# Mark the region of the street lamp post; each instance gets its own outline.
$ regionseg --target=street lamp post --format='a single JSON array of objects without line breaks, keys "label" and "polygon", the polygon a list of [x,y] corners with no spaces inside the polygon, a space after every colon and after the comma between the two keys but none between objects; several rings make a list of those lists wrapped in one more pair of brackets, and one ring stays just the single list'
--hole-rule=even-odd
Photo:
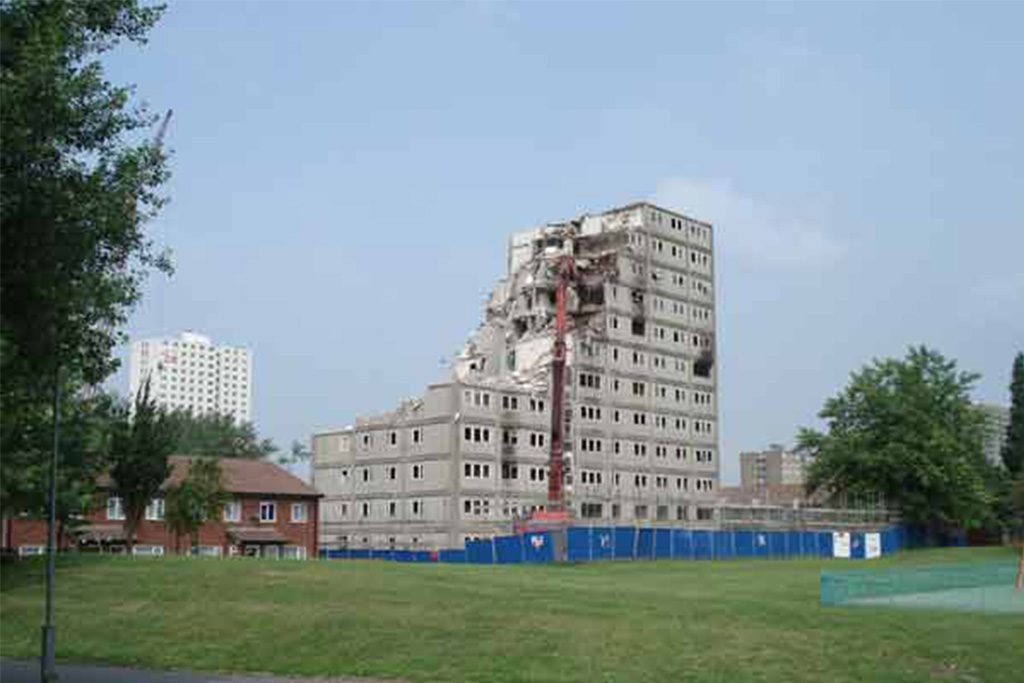
[{"label": "street lamp post", "polygon": [[53,405],[53,447],[51,455],[49,476],[48,535],[45,592],[45,614],[42,632],[41,683],[51,683],[57,680],[55,656],[55,630],[53,616],[54,586],[55,578],[55,561],[57,550],[56,510],[57,506],[57,473],[60,431],[60,404],[61,400],[60,381],[60,369],[59,362],[54,374]]}]

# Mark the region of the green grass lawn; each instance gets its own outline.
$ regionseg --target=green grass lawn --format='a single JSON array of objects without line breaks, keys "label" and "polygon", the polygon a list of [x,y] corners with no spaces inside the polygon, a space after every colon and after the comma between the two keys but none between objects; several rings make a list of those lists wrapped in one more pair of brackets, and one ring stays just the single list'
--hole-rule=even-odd
[{"label": "green grass lawn", "polygon": [[[65,660],[216,671],[256,671],[298,675],[361,675],[427,681],[1017,681],[1024,680],[1024,616],[875,608],[823,608],[818,605],[820,569],[1011,558],[1008,549],[916,551],[872,563],[842,564],[822,560],[606,563],[575,566],[461,566],[342,561],[308,562],[166,558],[68,557],[59,564],[57,602],[58,658]],[[42,613],[42,562],[4,566],[0,599],[0,656],[36,657]]]}]

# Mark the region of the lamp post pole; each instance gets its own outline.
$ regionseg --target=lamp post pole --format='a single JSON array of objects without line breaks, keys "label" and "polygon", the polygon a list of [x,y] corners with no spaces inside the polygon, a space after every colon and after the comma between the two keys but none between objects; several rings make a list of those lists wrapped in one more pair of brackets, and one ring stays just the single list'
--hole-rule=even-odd
[{"label": "lamp post pole", "polygon": [[56,522],[57,494],[57,472],[59,451],[61,390],[60,385],[60,368],[58,359],[54,375],[53,404],[53,445],[50,462],[49,480],[48,529],[45,592],[45,615],[42,630],[42,650],[40,674],[42,683],[51,683],[57,680],[55,656],[55,631],[53,615],[55,572],[55,561],[57,550],[57,526]]}]

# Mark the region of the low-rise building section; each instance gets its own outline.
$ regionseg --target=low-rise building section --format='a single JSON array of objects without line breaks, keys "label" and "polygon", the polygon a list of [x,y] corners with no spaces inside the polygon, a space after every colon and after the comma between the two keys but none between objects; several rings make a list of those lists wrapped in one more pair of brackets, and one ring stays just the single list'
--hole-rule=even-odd
[{"label": "low-rise building section", "polygon": [[[249,556],[303,559],[317,557],[318,546],[319,492],[275,464],[268,461],[230,458],[220,460],[223,484],[228,500],[219,518],[205,522],[199,530],[197,553],[208,556]],[[67,529],[60,541],[61,548],[97,552],[117,553],[125,551],[124,511],[120,498],[111,494],[109,477],[100,477],[97,493],[79,523]],[[166,524],[164,498],[162,493],[150,502],[136,533],[135,554],[158,555],[190,551],[191,539],[174,535]],[[21,555],[44,554],[47,542],[46,521],[17,517],[5,520],[5,545]],[[164,491],[186,478],[191,458],[184,456],[171,456],[172,471],[163,487]]]},{"label": "low-rise building section", "polygon": [[513,521],[546,506],[551,423],[549,378],[555,309],[555,264],[570,254],[576,274],[569,296],[565,425],[568,504],[576,518],[609,525],[710,519],[719,479],[713,241],[710,225],[644,202],[512,235],[508,246],[508,271],[490,297],[482,324],[455,360],[450,381],[430,386],[422,397],[405,401],[392,413],[356,419],[354,426],[313,434],[314,484],[323,493],[321,541],[325,547],[427,548],[458,547],[468,538],[507,533]]}]

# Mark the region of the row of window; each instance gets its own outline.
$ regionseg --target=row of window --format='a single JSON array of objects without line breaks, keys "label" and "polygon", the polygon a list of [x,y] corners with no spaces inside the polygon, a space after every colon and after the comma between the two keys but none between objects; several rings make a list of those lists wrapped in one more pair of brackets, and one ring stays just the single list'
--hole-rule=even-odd
[{"label": "row of window", "polygon": [[[471,390],[464,390],[463,398],[465,406],[473,406],[483,408],[491,408],[491,394],[485,391]],[[543,413],[545,409],[545,400],[533,397],[523,397],[522,405],[530,412]],[[520,397],[513,395],[501,395],[501,409],[507,411],[516,411],[520,409]]]},{"label": "row of window", "polygon": [[[389,500],[387,501],[365,501],[355,504],[354,508],[358,514],[358,519],[370,519],[374,508],[378,504],[383,511],[385,517],[397,520],[400,516],[402,501]],[[423,499],[405,500],[405,518],[412,519],[423,519],[425,512],[425,505]],[[349,502],[333,503],[332,518],[342,520],[349,519],[351,509]]]},{"label": "row of window", "polygon": [[706,243],[710,242],[710,229],[695,223],[691,221],[687,221],[650,208],[647,212],[647,219],[651,224],[661,226],[667,226],[671,229],[688,235],[690,239]]},{"label": "row of window", "polygon": [[[380,436],[384,439],[385,446],[398,447],[398,431],[392,430]],[[374,434],[370,432],[366,432],[361,435],[361,443],[363,450],[368,450],[372,448],[374,443]],[[410,430],[410,439],[413,444],[418,444],[423,442],[423,428],[414,428]]]},{"label": "row of window", "polygon": [[[581,518],[604,518],[604,507],[603,503],[582,502],[579,509]],[[666,521],[670,519],[671,506],[659,505],[654,507],[655,513],[654,519],[661,521]],[[634,518],[638,520],[648,519],[650,514],[650,505],[634,505],[633,512]],[[710,520],[713,516],[713,508],[696,508],[696,520]],[[622,506],[618,502],[610,505],[610,518],[619,520],[622,516]],[[675,509],[675,520],[687,520],[687,510],[685,506],[677,505]]]},{"label": "row of window", "polygon": [[[683,432],[687,430],[688,423],[692,425],[694,432],[698,434],[710,434],[713,430],[713,422],[709,420],[694,419],[689,420],[683,417],[614,408],[611,412],[611,423],[616,424],[630,424],[640,427],[652,425],[659,430],[673,430]],[[597,417],[587,419],[599,420],[601,415],[598,412]]]},{"label": "row of window", "polygon": [[[653,310],[657,312],[675,315],[684,318],[688,317],[700,321],[706,321],[711,319],[711,309],[692,302],[688,305],[685,301],[655,295],[651,295]],[[610,289],[610,300],[618,303],[622,292],[624,301],[637,306],[643,306],[647,295],[642,290],[612,285]],[[710,297],[710,284],[699,278],[692,278],[693,289],[704,297]],[[670,280],[674,286],[685,289],[686,277],[672,272]]]},{"label": "row of window", "polygon": [[[144,511],[144,519],[148,521],[165,521],[165,502],[163,498],[155,498],[149,502]],[[125,517],[122,498],[115,496],[107,497],[106,518],[110,521],[123,521]],[[260,501],[259,506],[259,521],[268,523],[277,522],[277,501]],[[233,500],[225,504],[222,511],[223,521],[228,522],[241,522],[242,505],[241,501]],[[294,523],[304,523],[308,521],[308,508],[306,503],[292,503],[290,509],[290,521]]]},{"label": "row of window", "polygon": [[[678,345],[684,347],[690,344],[695,350],[707,347],[701,335],[693,333],[688,333],[683,329],[676,328],[659,325],[650,325],[650,339]],[[639,317],[630,318],[610,313],[608,317],[608,327],[612,330],[625,330],[628,322],[628,327],[632,336],[646,340],[648,336],[648,326],[643,318]],[[643,360],[635,360],[634,364],[643,365]],[[617,361],[619,356],[613,352],[613,361]],[[706,320],[710,320],[710,311],[708,313]]]},{"label": "row of window", "polygon": [[[673,356],[654,353],[650,354],[644,351],[614,345],[610,345],[607,362],[611,364],[641,369],[647,369],[649,360],[649,367],[656,370],[667,370],[671,369],[683,376],[687,373],[688,364],[686,359]],[[581,345],[581,354],[584,358],[593,359],[600,359],[603,351],[602,344],[591,342]],[[710,338],[699,335],[691,335],[690,339],[697,350],[710,349]],[[590,375],[580,386],[595,389],[600,389],[603,382],[600,377]]]},{"label": "row of window", "polygon": [[642,233],[630,233],[630,244],[642,250],[646,242],[650,242],[651,252],[667,258],[672,258],[687,264],[687,252],[689,255],[689,267],[707,267],[710,263],[710,256],[701,250],[693,249],[688,249],[682,245],[656,237],[645,237]]}]

